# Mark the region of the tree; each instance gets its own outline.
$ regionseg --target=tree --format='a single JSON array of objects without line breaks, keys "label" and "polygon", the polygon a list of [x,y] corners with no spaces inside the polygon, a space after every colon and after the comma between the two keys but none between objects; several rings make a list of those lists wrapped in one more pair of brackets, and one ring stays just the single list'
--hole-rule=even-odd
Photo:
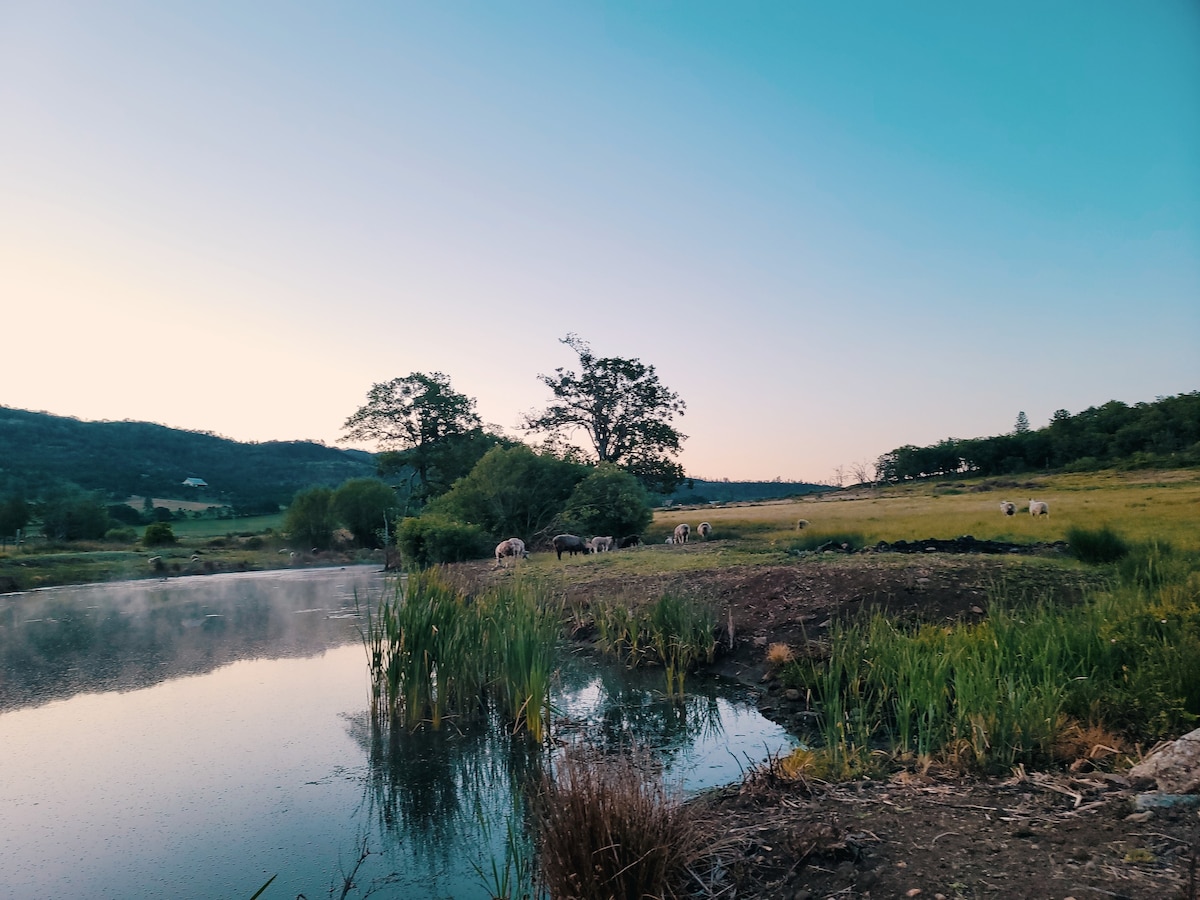
[{"label": "tree", "polygon": [[588,472],[584,466],[548,453],[536,453],[525,444],[509,447],[497,446],[488,451],[467,476],[456,482],[452,489],[431,503],[427,511],[481,527],[497,538],[517,536],[529,542],[557,521],[573,490]]},{"label": "tree", "polygon": [[385,525],[385,520],[394,524],[397,505],[395,491],[383,481],[373,478],[359,478],[346,481],[334,491],[332,501],[334,515],[353,535],[358,544],[365,547],[377,548],[384,545],[380,535],[385,528],[394,526]]},{"label": "tree", "polygon": [[42,532],[48,539],[65,541],[101,539],[110,526],[110,522],[104,501],[98,494],[90,493],[71,488],[65,488],[52,495],[41,504],[39,512],[42,522]]},{"label": "tree", "polygon": [[332,542],[333,532],[336,526],[336,520],[333,509],[333,491],[324,485],[299,491],[286,511],[284,529],[304,547],[328,548]]},{"label": "tree", "polygon": [[645,486],[667,494],[685,477],[682,468],[670,458],[678,454],[685,436],[672,426],[673,417],[683,415],[687,406],[679,396],[661,384],[654,368],[636,359],[595,357],[587,343],[572,333],[560,341],[578,353],[581,373],[558,367],[553,374],[537,376],[552,392],[555,400],[540,413],[526,417],[523,427],[528,431],[546,433],[557,439],[568,439],[580,429],[586,434],[596,461],[616,464],[635,475]]},{"label": "tree", "polygon": [[18,531],[25,528],[31,517],[31,510],[24,498],[18,495],[12,495],[0,504],[0,541],[15,537]]},{"label": "tree", "polygon": [[1019,411],[1016,419],[1014,432],[1017,434],[1025,434],[1030,432],[1030,424],[1027,415],[1024,411]]},{"label": "tree", "polygon": [[[469,470],[477,456],[463,469],[464,449],[485,435],[480,418],[474,411],[475,401],[451,388],[449,378],[439,371],[429,374],[417,372],[405,377],[373,385],[367,394],[367,402],[344,423],[342,442],[354,440],[375,440],[383,450],[397,451],[391,462],[395,468],[410,466],[424,494],[432,497],[439,482],[446,487],[457,477]],[[447,473],[441,470],[460,468],[461,472]]]},{"label": "tree", "polygon": [[576,488],[567,502],[563,515],[567,528],[582,534],[621,537],[639,534],[650,524],[653,514],[646,492],[638,480],[631,474],[609,463],[600,463]]}]

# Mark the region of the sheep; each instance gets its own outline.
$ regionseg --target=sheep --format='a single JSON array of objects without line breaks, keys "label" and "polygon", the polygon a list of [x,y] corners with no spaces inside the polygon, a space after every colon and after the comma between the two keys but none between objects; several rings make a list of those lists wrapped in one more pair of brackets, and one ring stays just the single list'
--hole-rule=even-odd
[{"label": "sheep", "polygon": [[807,519],[799,519],[796,524],[796,530],[801,531],[808,527],[810,523]]},{"label": "sheep", "polygon": [[638,546],[641,544],[641,539],[639,535],[632,535],[620,539],[618,543],[619,550]]},{"label": "sheep", "polygon": [[702,522],[698,527],[698,533],[703,540],[708,540],[712,532],[712,528],[709,522]]},{"label": "sheep", "polygon": [[577,536],[569,534],[561,534],[556,536],[552,540],[552,544],[557,554],[557,557],[560,561],[563,552],[568,552],[569,556],[573,556],[577,553],[585,554],[591,553],[591,549],[586,541]]},{"label": "sheep", "polygon": [[1003,514],[1007,516],[1013,516],[1015,513],[1016,507],[1015,503],[1008,501],[1002,501],[1000,504],[1000,508]]},{"label": "sheep", "polygon": [[1044,515],[1048,516],[1049,512],[1048,502],[1042,501],[1036,501],[1030,498],[1029,505],[1029,512],[1032,517],[1038,517]]},{"label": "sheep", "polygon": [[503,567],[503,557],[512,557],[514,562],[528,557],[528,553],[524,542],[519,538],[514,537],[501,542],[495,547],[496,567]]},{"label": "sheep", "polygon": [[672,545],[675,541],[673,536],[669,536],[665,539],[664,543],[668,545]]},{"label": "sheep", "polygon": [[679,544],[687,543],[690,535],[690,526],[684,522],[675,527],[673,535],[674,539],[674,543]]},{"label": "sheep", "polygon": [[614,541],[611,536],[594,536],[589,543],[592,553],[609,552],[613,549]]}]

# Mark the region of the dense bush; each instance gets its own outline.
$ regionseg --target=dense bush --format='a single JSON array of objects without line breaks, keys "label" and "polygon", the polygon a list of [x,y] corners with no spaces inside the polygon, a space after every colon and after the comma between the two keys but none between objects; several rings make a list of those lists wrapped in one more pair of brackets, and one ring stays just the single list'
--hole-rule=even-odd
[{"label": "dense bush", "polygon": [[105,504],[98,495],[81,491],[67,490],[52,496],[39,505],[43,534],[50,540],[68,541],[101,539],[110,527],[110,522]]},{"label": "dense bush", "polygon": [[147,526],[142,538],[143,544],[148,547],[169,546],[178,543],[170,524],[165,522],[155,522]]},{"label": "dense bush", "polygon": [[511,447],[496,446],[487,452],[466,477],[459,479],[450,491],[430,504],[428,512],[476,525],[497,539],[516,536],[528,541],[552,525],[559,516],[576,486],[589,473],[586,467],[548,453],[538,453],[523,444]]},{"label": "dense bush", "polygon": [[492,549],[492,543],[488,534],[478,526],[458,522],[432,512],[419,517],[410,517],[402,520],[397,530],[397,544],[400,550],[404,566],[410,569],[418,569],[443,563],[458,562],[486,557]]},{"label": "dense bush", "polygon": [[377,548],[383,545],[382,535],[385,528],[385,521],[390,522],[394,520],[397,503],[395,491],[384,481],[374,478],[360,478],[349,480],[340,485],[333,494],[333,510],[337,519],[352,533],[359,546]]},{"label": "dense bush", "polygon": [[620,538],[624,536],[641,534],[651,522],[653,515],[646,492],[637,479],[624,470],[607,463],[601,463],[578,484],[568,500],[562,517],[565,529],[579,534],[608,535]]},{"label": "dense bush", "polygon": [[137,539],[137,533],[136,529],[130,527],[111,528],[103,535],[106,541],[114,543],[134,543]]},{"label": "dense bush", "polygon": [[648,765],[638,766],[638,760],[565,757],[558,762],[554,775],[543,778],[536,815],[541,877],[551,896],[603,900],[615,897],[640,898],[684,895],[689,869],[702,855],[706,840],[685,807],[665,790],[660,778],[647,777]]},{"label": "dense bush", "polygon": [[1091,564],[1104,564],[1118,561],[1129,553],[1129,546],[1122,537],[1108,525],[1098,529],[1088,529],[1080,527],[1071,527],[1065,535],[1072,555],[1083,562]]},{"label": "dense bush", "polygon": [[333,492],[329,487],[318,486],[298,492],[287,510],[284,527],[291,537],[303,547],[313,547],[326,550],[331,544],[333,533],[337,525],[333,504]]}]

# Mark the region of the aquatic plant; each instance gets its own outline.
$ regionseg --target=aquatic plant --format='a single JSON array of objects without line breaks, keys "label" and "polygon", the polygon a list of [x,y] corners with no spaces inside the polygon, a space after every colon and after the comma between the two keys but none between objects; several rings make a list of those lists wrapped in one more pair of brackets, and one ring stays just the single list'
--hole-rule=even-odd
[{"label": "aquatic plant", "polygon": [[560,636],[560,611],[529,584],[517,581],[470,598],[439,569],[412,572],[368,610],[362,636],[368,662],[372,719],[381,724],[401,723],[410,730],[425,723],[437,730],[448,715],[463,720],[481,714],[492,703],[517,731],[525,731],[540,742],[548,726],[550,681]]},{"label": "aquatic plant", "polygon": [[712,662],[716,648],[716,618],[708,604],[668,590],[654,603],[634,610],[630,604],[621,600],[593,603],[593,614],[598,634],[597,645],[632,668],[650,662],[663,665],[666,676],[666,694],[682,698],[685,675],[702,660]]},{"label": "aquatic plant", "polygon": [[[833,769],[844,763],[854,769],[871,751],[884,750],[897,756],[941,757],[996,772],[1018,764],[1040,764],[1054,757],[1065,733],[1084,724],[1141,742],[1184,732],[1200,718],[1200,577],[1183,564],[1155,564],[1158,575],[1148,579],[1146,567],[1132,568],[1108,589],[1095,592],[1079,605],[1064,607],[1050,597],[1026,598],[1005,582],[992,587],[987,618],[983,622],[904,627],[878,614],[864,621],[830,624],[827,660],[798,660],[783,669],[784,684],[805,691],[819,713],[819,737]],[[1135,549],[1132,556],[1156,561],[1157,554]]]}]

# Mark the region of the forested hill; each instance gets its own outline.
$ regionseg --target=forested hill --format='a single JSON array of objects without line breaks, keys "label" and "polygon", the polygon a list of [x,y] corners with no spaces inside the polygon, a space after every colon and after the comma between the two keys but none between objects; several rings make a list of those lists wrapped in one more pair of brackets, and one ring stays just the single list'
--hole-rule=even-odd
[{"label": "forested hill", "polygon": [[[334,486],[349,478],[374,475],[374,457],[362,451],[343,450],[308,441],[242,443],[208,433],[180,430],[146,422],[93,422],[0,406],[0,493],[19,491],[32,499],[66,482],[103,493],[115,501],[133,495],[196,499],[231,504],[241,512],[274,511],[299,489],[318,484]],[[196,489],[183,486],[185,478],[202,478],[209,487]]]},{"label": "forested hill", "polygon": [[688,479],[663,500],[664,505],[698,504],[714,502],[742,502],[783,498],[830,490],[828,486],[801,482],[769,481],[757,482],[709,481],[698,479]]}]

